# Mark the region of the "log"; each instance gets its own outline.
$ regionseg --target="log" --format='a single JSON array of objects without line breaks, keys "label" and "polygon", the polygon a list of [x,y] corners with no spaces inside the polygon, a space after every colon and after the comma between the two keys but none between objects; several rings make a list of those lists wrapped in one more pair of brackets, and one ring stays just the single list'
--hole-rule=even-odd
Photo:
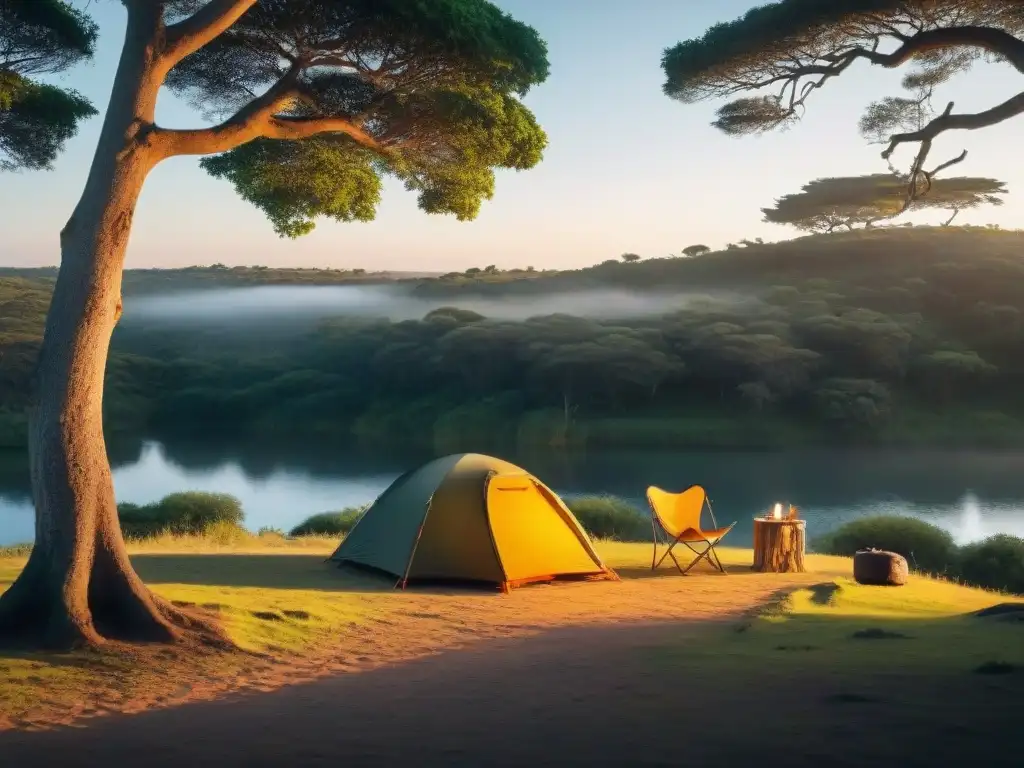
[{"label": "log", "polygon": [[784,573],[801,573],[806,571],[804,563],[805,547],[805,520],[777,520],[769,518],[754,518],[754,556],[753,567],[754,571]]}]

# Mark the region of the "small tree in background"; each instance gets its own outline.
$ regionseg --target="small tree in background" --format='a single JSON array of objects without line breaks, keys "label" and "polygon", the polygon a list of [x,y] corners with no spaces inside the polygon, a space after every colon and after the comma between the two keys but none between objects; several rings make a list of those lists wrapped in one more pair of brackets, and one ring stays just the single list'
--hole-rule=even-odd
[{"label": "small tree in background", "polygon": [[881,219],[897,215],[903,206],[896,191],[900,185],[899,179],[889,173],[866,176],[818,179],[803,185],[801,192],[783,196],[775,201],[774,207],[761,209],[766,223],[789,225],[806,232],[829,233],[841,227],[853,230],[858,225],[869,226]]},{"label": "small tree in background", "polygon": [[[803,186],[802,191],[776,199],[775,207],[762,209],[765,222],[791,225],[803,231],[829,233],[841,227],[852,230],[859,226],[870,227],[877,222],[895,217],[904,212],[905,181],[893,174],[875,174],[860,176],[816,179]],[[959,210],[979,207],[986,204],[1001,205],[1003,201],[997,195],[1006,194],[1005,184],[994,179],[962,177],[935,179],[930,194],[915,201],[909,210],[942,209],[955,211],[953,216],[944,223],[948,225]]]},{"label": "small tree in background", "polygon": [[637,262],[641,260],[641,256],[635,253],[624,253],[621,257],[622,261],[626,263],[633,263]]},{"label": "small tree in background", "polygon": [[[925,168],[935,138],[950,130],[978,130],[1024,114],[1024,91],[985,111],[974,113],[955,112],[952,101],[938,114],[931,107],[934,89],[988,55],[1024,74],[1024,16],[1020,2],[1005,0],[783,0],[754,8],[733,22],[715,24],[702,37],[682,42],[665,51],[662,62],[666,78],[664,93],[685,103],[721,98],[734,98],[719,109],[714,125],[730,135],[747,135],[784,127],[798,120],[812,94],[862,61],[889,69],[912,63],[917,66],[902,79],[908,95],[885,98],[871,105],[859,124],[866,139],[887,145],[881,155],[887,162],[904,143],[918,147],[906,177],[905,208],[928,193],[936,173],[965,159],[967,152],[930,168]],[[767,95],[753,95],[763,89],[771,89]]]},{"label": "small tree in background", "polygon": [[682,254],[688,257],[693,257],[712,251],[708,246],[701,244],[694,244],[683,249]]}]

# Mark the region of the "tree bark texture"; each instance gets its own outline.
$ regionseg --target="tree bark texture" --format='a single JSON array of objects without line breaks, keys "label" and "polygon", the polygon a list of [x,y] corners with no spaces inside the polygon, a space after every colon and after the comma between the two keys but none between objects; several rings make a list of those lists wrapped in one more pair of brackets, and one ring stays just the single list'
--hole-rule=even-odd
[{"label": "tree bark texture", "polygon": [[226,637],[210,621],[184,613],[148,591],[130,563],[120,529],[102,427],[102,394],[110,339],[121,310],[122,269],[133,215],[145,178],[160,158],[146,140],[154,118],[157,94],[164,75],[156,59],[163,30],[159,3],[130,5],[125,42],[97,148],[81,200],[61,234],[61,262],[46,323],[30,400],[28,440],[32,491],[36,515],[35,543],[27,564],[15,583],[0,598],[0,639],[64,648],[99,645],[107,638],[135,641],[173,641],[198,633],[225,643]]},{"label": "tree bark texture", "polygon": [[754,552],[753,567],[754,571],[784,573],[805,572],[804,558],[805,552],[805,521],[801,520],[788,521],[784,520],[778,521],[754,518]]}]

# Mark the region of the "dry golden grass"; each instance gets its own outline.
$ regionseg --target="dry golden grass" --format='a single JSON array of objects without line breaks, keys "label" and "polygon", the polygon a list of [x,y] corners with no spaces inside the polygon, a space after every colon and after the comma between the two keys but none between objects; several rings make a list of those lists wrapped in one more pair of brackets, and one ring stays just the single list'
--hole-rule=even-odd
[{"label": "dry golden grass", "polygon": [[[35,653],[0,656],[0,727],[45,727],[103,713],[138,710],[219,696],[230,690],[269,690],[326,674],[357,671],[496,638],[527,635],[559,627],[668,621],[706,621],[715,635],[727,631],[746,645],[730,647],[729,654],[752,659],[770,652],[788,631],[830,633],[845,620],[919,622],[963,613],[1002,600],[990,593],[917,577],[901,590],[870,590],[843,581],[852,569],[849,559],[809,554],[807,574],[762,574],[749,571],[750,550],[723,549],[720,556],[731,574],[723,576],[700,566],[684,579],[668,566],[651,574],[649,545],[598,542],[598,551],[623,579],[619,582],[565,583],[527,587],[507,595],[471,590],[421,588],[397,592],[388,581],[340,570],[324,562],[337,543],[328,537],[295,541],[276,536],[246,537],[229,543],[192,537],[168,537],[130,544],[132,560],[145,581],[161,596],[218,613],[231,637],[250,654],[184,654],[173,648],[113,649],[99,654],[50,655]],[[812,599],[822,583],[840,583],[841,607],[820,606]],[[0,590],[5,589],[24,563],[24,556],[0,558]],[[719,629],[723,618],[755,627],[755,631],[743,633]],[[774,606],[767,618],[750,619],[767,606]],[[663,658],[671,664],[673,649],[665,648]],[[723,648],[705,649],[711,659]],[[990,652],[987,645],[978,649],[979,658]]]}]

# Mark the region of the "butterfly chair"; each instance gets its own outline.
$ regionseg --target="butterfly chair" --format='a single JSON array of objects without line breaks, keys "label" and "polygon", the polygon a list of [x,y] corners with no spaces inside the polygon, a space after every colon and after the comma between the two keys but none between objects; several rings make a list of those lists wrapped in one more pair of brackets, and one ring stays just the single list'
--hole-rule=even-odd
[{"label": "butterfly chair", "polygon": [[[680,493],[673,493],[651,486],[647,491],[647,498],[651,509],[654,538],[654,552],[652,556],[652,570],[656,570],[667,556],[671,557],[681,574],[685,574],[705,557],[712,566],[726,574],[715,548],[734,526],[735,522],[723,528],[718,528],[710,502],[702,486],[693,486]],[[673,551],[680,542],[697,555],[685,568],[681,566]],[[668,535],[670,542],[667,550],[657,560],[657,549],[660,542],[659,527]],[[701,515],[706,503],[714,528],[706,531],[701,528]]]}]

